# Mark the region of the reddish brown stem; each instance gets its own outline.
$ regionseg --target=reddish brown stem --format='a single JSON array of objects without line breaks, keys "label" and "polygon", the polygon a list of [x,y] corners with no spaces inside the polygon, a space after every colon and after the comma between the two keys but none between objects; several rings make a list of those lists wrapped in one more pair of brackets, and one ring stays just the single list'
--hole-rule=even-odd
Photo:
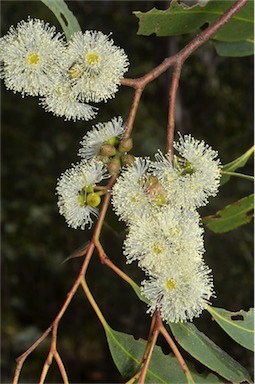
[{"label": "reddish brown stem", "polygon": [[[176,101],[176,96],[181,70],[185,60],[203,44],[207,41],[235,15],[249,0],[237,0],[219,19],[199,34],[188,44],[176,54],[167,58],[160,64],[142,77],[135,79],[123,79],[121,83],[124,85],[135,88],[137,90],[143,90],[146,85],[158,77],[172,66],[176,66],[173,74],[170,92],[170,99],[168,121],[167,146],[167,151],[172,149],[174,134],[175,109]],[[135,117],[138,108],[137,104],[132,113],[132,117],[126,133],[126,137],[131,134]]]}]

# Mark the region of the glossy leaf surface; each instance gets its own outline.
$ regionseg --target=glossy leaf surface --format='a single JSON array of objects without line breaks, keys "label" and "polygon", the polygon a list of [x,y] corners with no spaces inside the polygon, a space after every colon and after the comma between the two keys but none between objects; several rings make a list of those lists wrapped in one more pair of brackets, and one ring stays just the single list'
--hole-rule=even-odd
[{"label": "glossy leaf surface", "polygon": [[246,348],[250,350],[254,351],[254,308],[251,308],[248,312],[241,310],[237,312],[231,312],[226,310],[222,308],[218,308],[210,306],[208,306],[207,309],[213,317],[213,318],[224,330],[228,335],[241,345]]},{"label": "glossy leaf surface", "polygon": [[252,382],[249,374],[244,367],[243,367],[213,342],[203,333],[198,330],[192,323],[179,323],[177,324],[170,324],[170,327],[176,339],[180,345],[196,359],[209,368],[231,382],[240,383],[244,381]]},{"label": "glossy leaf surface", "polygon": [[[106,331],[107,340],[115,364],[125,380],[128,380],[138,372],[140,368],[140,362],[146,347],[146,340],[141,339],[137,340],[131,335],[116,331],[109,327]],[[160,347],[156,346],[153,351],[152,357],[150,362],[148,371],[146,377],[146,383],[182,384],[187,382],[186,377],[176,358],[171,354],[165,355]],[[195,382],[212,384],[221,382],[214,374],[205,375],[200,375],[192,369],[190,369],[192,377]]]}]

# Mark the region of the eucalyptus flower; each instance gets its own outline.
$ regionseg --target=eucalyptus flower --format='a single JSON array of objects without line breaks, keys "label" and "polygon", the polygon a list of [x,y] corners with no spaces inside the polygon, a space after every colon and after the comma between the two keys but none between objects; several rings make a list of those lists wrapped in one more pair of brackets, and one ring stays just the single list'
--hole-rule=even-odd
[{"label": "eucalyptus flower", "polygon": [[155,310],[159,310],[163,320],[171,323],[192,321],[194,317],[198,317],[209,303],[210,298],[214,296],[213,283],[210,268],[205,265],[203,261],[195,262],[188,261],[185,263],[176,261],[172,265],[171,269],[166,268],[164,272],[157,274],[142,282],[141,292],[149,301],[149,305],[148,313],[153,314]]},{"label": "eucalyptus flower", "polygon": [[124,50],[116,46],[109,36],[105,35],[100,31],[85,31],[85,33],[79,32],[75,33],[71,38],[68,45],[67,54],[69,61],[69,74],[75,94],[79,97],[81,101],[91,102],[96,102],[105,101],[114,96],[118,89],[121,79],[128,68],[128,60]]},{"label": "eucalyptus flower", "polygon": [[102,162],[88,162],[83,160],[79,163],[73,164],[72,168],[66,170],[58,180],[56,190],[58,197],[58,205],[60,214],[64,216],[68,225],[73,228],[79,228],[84,229],[87,224],[90,229],[93,223],[92,216],[98,216],[98,209],[97,207],[100,203],[100,195],[96,192],[94,190],[95,185],[108,176],[105,167]]},{"label": "eucalyptus flower", "polygon": [[93,129],[87,132],[83,138],[80,143],[82,147],[79,149],[78,155],[85,159],[89,160],[99,155],[101,148],[103,144],[108,144],[112,146],[116,145],[119,140],[122,136],[125,130],[125,126],[121,117],[114,117],[112,120],[105,123],[99,123],[92,127]]},{"label": "eucalyptus flower", "polygon": [[41,95],[45,95],[50,87],[56,76],[58,76],[60,68],[65,62],[65,44],[60,33],[56,33],[55,28],[41,20],[28,18],[28,20],[19,22],[16,28],[11,27],[7,34],[0,39],[0,58],[2,62],[1,76],[4,80],[6,87],[14,92],[21,92],[22,96],[27,95],[36,96]]}]

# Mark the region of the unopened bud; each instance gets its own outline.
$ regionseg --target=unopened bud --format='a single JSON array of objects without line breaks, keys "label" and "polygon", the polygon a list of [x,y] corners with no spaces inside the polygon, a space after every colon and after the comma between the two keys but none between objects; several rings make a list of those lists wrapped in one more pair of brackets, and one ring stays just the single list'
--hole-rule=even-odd
[{"label": "unopened bud", "polygon": [[108,141],[107,139],[105,143],[108,144],[110,144],[114,146],[116,144],[117,140],[117,138],[116,137],[112,137],[108,139]]},{"label": "unopened bud", "polygon": [[132,155],[130,154],[126,154],[121,157],[121,161],[123,165],[132,165],[134,163],[135,159],[136,158]]},{"label": "unopened bud", "polygon": [[100,149],[100,150],[99,154],[104,156],[111,157],[115,155],[117,151],[116,150],[116,149],[113,145],[109,144],[103,144]]},{"label": "unopened bud", "polygon": [[107,168],[109,173],[111,174],[109,175],[117,175],[121,167],[121,163],[119,157],[115,157],[113,158],[112,158],[108,164]]},{"label": "unopened bud", "polygon": [[133,141],[132,138],[125,138],[127,139],[122,139],[119,144],[118,149],[119,152],[122,153],[128,152],[132,149],[133,145]]},{"label": "unopened bud", "polygon": [[98,193],[93,193],[95,192],[87,194],[86,203],[92,207],[96,207],[100,204],[101,200],[101,198]]}]

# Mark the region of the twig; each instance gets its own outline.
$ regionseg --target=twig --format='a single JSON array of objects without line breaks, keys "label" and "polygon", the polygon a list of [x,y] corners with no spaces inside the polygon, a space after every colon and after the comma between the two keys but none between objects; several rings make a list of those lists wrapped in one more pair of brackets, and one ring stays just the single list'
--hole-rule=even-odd
[{"label": "twig", "polygon": [[[124,79],[121,81],[122,85],[132,87],[137,90],[143,90],[146,85],[158,77],[172,66],[176,66],[173,73],[172,82],[170,90],[170,99],[168,119],[167,147],[167,151],[172,149],[174,134],[175,108],[176,100],[176,96],[181,70],[184,63],[188,57],[207,41],[233,17],[249,0],[237,0],[222,16],[206,29],[199,34],[188,44],[176,54],[167,58],[159,65],[150,71],[142,77],[135,79]],[[132,111],[132,118],[128,127],[128,131],[126,132],[126,136],[130,135],[138,106]]]},{"label": "twig", "polygon": [[159,327],[159,331],[164,337],[167,342],[171,348],[178,361],[186,376],[189,380],[189,382],[194,383],[194,381],[190,372],[182,356],[173,340],[161,322],[161,326]]}]

